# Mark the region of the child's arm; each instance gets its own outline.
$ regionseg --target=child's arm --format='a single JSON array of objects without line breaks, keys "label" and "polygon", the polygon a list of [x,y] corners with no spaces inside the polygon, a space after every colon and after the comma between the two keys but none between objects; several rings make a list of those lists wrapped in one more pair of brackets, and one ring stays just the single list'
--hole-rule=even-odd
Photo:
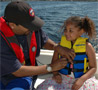
[{"label": "child's arm", "polygon": [[96,56],[96,54],[94,53],[96,53],[93,47],[90,43],[87,42],[86,51],[88,57],[89,63],[89,69],[87,73],[81,78],[85,81],[94,75],[97,69]]},{"label": "child's arm", "polygon": [[[56,72],[53,72],[53,79],[58,83],[62,83],[62,79],[61,76],[58,71],[54,71]],[[58,52],[55,51],[52,59],[52,63],[56,62],[54,61],[56,60],[60,57],[59,56]]]},{"label": "child's arm", "polygon": [[89,68],[88,72],[81,77],[81,80],[82,78],[84,82],[85,81],[94,75],[97,69],[96,56],[95,51],[93,47],[90,43],[87,42],[86,48],[86,52],[88,57],[89,63]]},{"label": "child's arm", "polygon": [[96,57],[95,51],[92,45],[91,44],[87,42],[86,47],[86,53],[88,57],[89,61],[89,69],[86,74],[85,74],[82,76],[73,84],[72,89],[77,90],[82,86],[85,81],[94,75],[97,69],[96,58]]}]

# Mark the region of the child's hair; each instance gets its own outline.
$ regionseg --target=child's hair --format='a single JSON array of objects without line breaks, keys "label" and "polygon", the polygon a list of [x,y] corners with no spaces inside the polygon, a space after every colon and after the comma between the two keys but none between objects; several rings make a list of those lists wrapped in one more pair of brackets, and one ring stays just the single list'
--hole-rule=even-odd
[{"label": "child's hair", "polygon": [[75,25],[75,27],[79,27],[79,29],[84,29],[85,33],[91,38],[95,37],[96,33],[95,25],[93,21],[89,18],[87,16],[83,18],[82,18],[78,16],[71,16],[73,17],[69,17],[64,23],[63,28],[66,28],[66,25],[71,24]]}]

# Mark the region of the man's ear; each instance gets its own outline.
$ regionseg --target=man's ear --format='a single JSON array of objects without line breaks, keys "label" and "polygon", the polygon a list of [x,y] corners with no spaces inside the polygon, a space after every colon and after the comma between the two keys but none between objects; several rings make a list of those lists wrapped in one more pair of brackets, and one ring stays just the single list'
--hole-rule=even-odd
[{"label": "man's ear", "polygon": [[11,22],[9,22],[9,25],[12,30],[15,28],[16,24]]}]

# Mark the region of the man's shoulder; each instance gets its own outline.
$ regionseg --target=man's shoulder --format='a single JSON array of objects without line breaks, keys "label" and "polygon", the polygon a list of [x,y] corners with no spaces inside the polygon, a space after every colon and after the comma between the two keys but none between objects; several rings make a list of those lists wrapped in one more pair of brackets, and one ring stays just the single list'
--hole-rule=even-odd
[{"label": "man's shoulder", "polygon": [[6,42],[0,33],[0,43],[3,44]]},{"label": "man's shoulder", "polygon": [[1,36],[1,35],[0,33],[0,38],[1,48],[0,52],[3,52],[11,50],[10,49],[10,48],[7,43],[5,39]]}]

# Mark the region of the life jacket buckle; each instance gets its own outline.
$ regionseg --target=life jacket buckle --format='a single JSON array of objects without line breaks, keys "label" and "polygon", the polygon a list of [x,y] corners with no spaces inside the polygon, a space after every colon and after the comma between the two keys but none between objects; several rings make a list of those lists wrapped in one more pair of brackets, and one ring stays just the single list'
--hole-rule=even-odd
[{"label": "life jacket buckle", "polygon": [[34,45],[32,48],[33,53],[34,52],[36,51],[36,47]]}]

